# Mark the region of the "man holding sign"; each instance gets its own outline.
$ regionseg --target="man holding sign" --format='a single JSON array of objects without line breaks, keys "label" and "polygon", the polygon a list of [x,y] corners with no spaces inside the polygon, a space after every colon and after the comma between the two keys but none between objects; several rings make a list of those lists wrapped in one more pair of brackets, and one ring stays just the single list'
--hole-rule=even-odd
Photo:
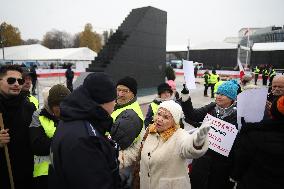
[{"label": "man holding sign", "polygon": [[200,158],[193,161],[191,177],[192,188],[202,188],[206,189],[225,188],[232,188],[234,184],[229,179],[232,166],[232,151],[231,146],[232,146],[237,133],[237,111],[235,106],[235,102],[237,95],[238,86],[236,80],[230,80],[220,85],[216,93],[216,97],[215,101],[203,107],[196,109],[193,108],[188,89],[184,88],[181,92],[182,103],[181,103],[185,116],[186,120],[198,122],[202,122],[204,118],[213,120],[210,131],[211,143],[208,150],[205,155]]}]

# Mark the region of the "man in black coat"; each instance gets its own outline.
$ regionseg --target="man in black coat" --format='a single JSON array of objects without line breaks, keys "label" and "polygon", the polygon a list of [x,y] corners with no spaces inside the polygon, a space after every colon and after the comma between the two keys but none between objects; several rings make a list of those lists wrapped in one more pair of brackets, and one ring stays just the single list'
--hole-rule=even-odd
[{"label": "man in black coat", "polygon": [[116,89],[114,84],[110,77],[103,73],[93,73],[88,75],[81,86],[76,89],[67,97],[63,100],[60,106],[61,118],[53,139],[51,146],[51,160],[49,188],[59,189],[91,189],[95,188],[100,189],[116,189],[120,187],[119,164],[117,159],[118,153],[117,145],[105,136],[106,132],[110,132],[113,121],[110,115],[113,111],[116,97]]},{"label": "man in black coat", "polygon": [[30,145],[29,140],[29,125],[32,119],[32,115],[36,108],[33,104],[29,102],[27,98],[24,94],[20,93],[24,81],[22,78],[22,72],[21,68],[15,65],[10,65],[6,66],[2,66],[0,69],[0,111],[3,115],[3,118],[5,129],[0,131],[0,189],[9,189],[10,187],[7,165],[5,158],[4,150],[3,146],[7,145],[9,153],[13,176],[15,188],[32,188],[33,168],[33,156]]},{"label": "man in black coat", "polygon": [[235,164],[232,176],[233,179],[238,182],[237,189],[264,189],[269,188],[278,189],[282,189],[284,185],[283,177],[284,173],[284,124],[284,95],[277,100],[277,98],[272,104],[270,111],[271,111],[272,119],[267,119],[257,123],[242,123],[242,127],[240,135],[240,139],[237,144],[235,154]]}]

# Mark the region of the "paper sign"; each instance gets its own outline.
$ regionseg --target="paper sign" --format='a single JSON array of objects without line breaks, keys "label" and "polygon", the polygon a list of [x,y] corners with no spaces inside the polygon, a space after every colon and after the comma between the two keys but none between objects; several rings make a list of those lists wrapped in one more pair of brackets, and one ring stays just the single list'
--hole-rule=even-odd
[{"label": "paper sign", "polygon": [[209,114],[207,114],[204,119],[203,122],[212,120],[211,130],[210,128],[208,135],[209,137],[209,148],[214,151],[218,153],[227,157],[228,157],[232,147],[238,131],[234,125],[217,118],[212,116]]},{"label": "paper sign", "polygon": [[194,70],[193,61],[191,61],[183,60],[183,68],[184,74],[186,85],[188,89],[196,89],[195,79],[194,74]]},{"label": "paper sign", "polygon": [[268,88],[260,88],[258,89],[249,89],[244,91],[237,96],[237,115],[240,119],[240,117],[244,117],[245,121],[248,122],[259,122],[263,119],[265,108],[267,97]]}]

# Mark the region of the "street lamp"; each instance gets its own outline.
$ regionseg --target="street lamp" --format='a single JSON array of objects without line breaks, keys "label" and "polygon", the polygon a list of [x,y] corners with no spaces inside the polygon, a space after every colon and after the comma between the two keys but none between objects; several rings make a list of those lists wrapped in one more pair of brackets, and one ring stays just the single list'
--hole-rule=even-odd
[{"label": "street lamp", "polygon": [[2,26],[0,26],[0,43],[2,48],[3,58],[3,62],[5,60],[4,51],[4,38],[2,34]]}]

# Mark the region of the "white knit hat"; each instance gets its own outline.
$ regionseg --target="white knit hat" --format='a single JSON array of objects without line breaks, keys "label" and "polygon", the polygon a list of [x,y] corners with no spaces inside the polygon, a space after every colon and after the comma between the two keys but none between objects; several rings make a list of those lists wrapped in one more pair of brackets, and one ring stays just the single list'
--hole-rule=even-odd
[{"label": "white knit hat", "polygon": [[172,115],[174,120],[177,125],[179,125],[181,117],[182,119],[183,117],[183,112],[181,106],[177,103],[172,100],[170,100],[162,102],[159,106],[159,108],[161,107],[167,109],[171,114]]}]

